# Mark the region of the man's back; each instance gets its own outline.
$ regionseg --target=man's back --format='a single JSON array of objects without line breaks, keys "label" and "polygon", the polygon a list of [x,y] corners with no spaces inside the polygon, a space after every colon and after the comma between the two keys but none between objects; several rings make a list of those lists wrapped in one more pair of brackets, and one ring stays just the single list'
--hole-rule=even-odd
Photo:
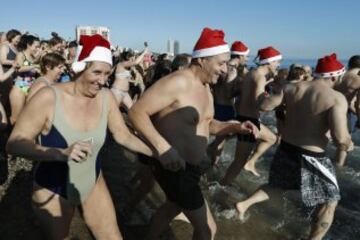
[{"label": "man's back", "polygon": [[285,141],[309,150],[317,152],[323,152],[328,142],[326,134],[330,128],[331,118],[331,111],[340,104],[338,103],[345,101],[344,97],[323,82],[317,80],[310,82],[303,82],[296,84],[289,84],[285,89],[284,99],[286,107],[286,119],[282,137]]},{"label": "man's back", "polygon": [[264,75],[257,69],[249,72],[240,83],[240,95],[236,102],[236,106],[237,114],[243,115],[248,117],[259,118],[259,110],[257,100],[260,94],[264,91],[266,83],[266,79]]}]

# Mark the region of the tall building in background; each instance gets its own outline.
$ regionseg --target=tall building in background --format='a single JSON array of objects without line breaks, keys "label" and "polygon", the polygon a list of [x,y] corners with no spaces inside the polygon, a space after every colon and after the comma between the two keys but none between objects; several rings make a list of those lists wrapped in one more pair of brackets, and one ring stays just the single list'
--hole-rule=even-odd
[{"label": "tall building in background", "polygon": [[173,56],[175,56],[180,53],[180,45],[179,41],[170,39],[167,42],[167,53]]},{"label": "tall building in background", "polygon": [[175,56],[179,54],[180,52],[180,45],[179,41],[175,40],[174,45],[174,54]]},{"label": "tall building in background", "polygon": [[110,43],[110,32],[109,28],[101,26],[98,27],[94,26],[77,26],[76,29],[76,38],[77,42],[80,38],[80,35],[90,35],[99,34],[109,41]]},{"label": "tall building in background", "polygon": [[173,56],[174,56],[174,40],[170,39],[167,41],[167,53]]}]

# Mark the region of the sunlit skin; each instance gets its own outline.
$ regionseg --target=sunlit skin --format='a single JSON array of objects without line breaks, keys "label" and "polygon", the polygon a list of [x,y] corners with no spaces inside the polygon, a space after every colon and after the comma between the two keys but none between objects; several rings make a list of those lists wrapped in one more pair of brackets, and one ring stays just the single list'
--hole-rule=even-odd
[{"label": "sunlit skin", "polygon": [[81,92],[84,96],[89,97],[96,97],[97,93],[101,90],[106,83],[111,73],[111,68],[110,64],[103,62],[92,62],[87,69],[86,69],[75,83],[75,89]]}]

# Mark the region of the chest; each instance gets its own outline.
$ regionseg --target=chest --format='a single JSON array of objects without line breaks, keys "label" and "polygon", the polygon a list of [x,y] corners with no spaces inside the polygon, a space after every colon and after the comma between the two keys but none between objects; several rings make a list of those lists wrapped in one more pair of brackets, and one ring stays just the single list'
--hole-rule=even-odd
[{"label": "chest", "polygon": [[186,106],[194,109],[195,110],[193,115],[194,122],[198,123],[208,119],[212,119],[214,114],[213,99],[210,89],[208,85],[204,86],[203,86],[196,88],[195,88],[191,91],[190,91],[180,99],[180,105]]},{"label": "chest", "polygon": [[63,117],[66,122],[70,127],[79,131],[88,131],[96,128],[101,118],[102,114],[102,103],[100,98],[96,98],[89,101],[78,100],[70,99],[73,97],[66,96],[61,99],[61,102],[59,107],[61,112],[63,113]]}]

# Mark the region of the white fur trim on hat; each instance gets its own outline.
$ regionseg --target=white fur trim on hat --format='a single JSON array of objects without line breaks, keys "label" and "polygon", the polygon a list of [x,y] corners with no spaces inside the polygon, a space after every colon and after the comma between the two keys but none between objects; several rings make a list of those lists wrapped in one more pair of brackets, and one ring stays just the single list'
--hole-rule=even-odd
[{"label": "white fur trim on hat", "polygon": [[341,69],[336,71],[323,73],[318,73],[314,72],[313,75],[314,77],[318,77],[318,78],[322,77],[323,78],[327,78],[336,77],[344,74],[345,72],[345,67],[344,67]]},{"label": "white fur trim on hat", "polygon": [[230,49],[228,45],[226,44],[227,45],[222,45],[214,47],[202,49],[197,50],[193,51],[192,56],[193,58],[197,58],[204,57],[212,56],[228,52],[230,52]]},{"label": "white fur trim on hat", "polygon": [[277,60],[281,60],[282,59],[282,55],[278,55],[273,57],[272,57],[265,59],[264,59],[258,62],[261,64],[264,64],[272,62]]},{"label": "white fur trim on hat", "polygon": [[[84,70],[86,66],[86,62],[98,61],[107,63],[111,65],[112,67],[112,55],[111,50],[105,47],[99,46],[98,46],[93,49],[88,57],[80,61],[76,61],[72,64],[71,69],[76,73],[78,73]],[[82,45],[79,45],[77,51],[77,55],[75,59],[78,59],[82,49]]]},{"label": "white fur trim on hat", "polygon": [[245,56],[249,54],[250,50],[250,49],[247,50],[243,52],[237,51],[231,51],[231,53],[232,55],[236,55]]}]

